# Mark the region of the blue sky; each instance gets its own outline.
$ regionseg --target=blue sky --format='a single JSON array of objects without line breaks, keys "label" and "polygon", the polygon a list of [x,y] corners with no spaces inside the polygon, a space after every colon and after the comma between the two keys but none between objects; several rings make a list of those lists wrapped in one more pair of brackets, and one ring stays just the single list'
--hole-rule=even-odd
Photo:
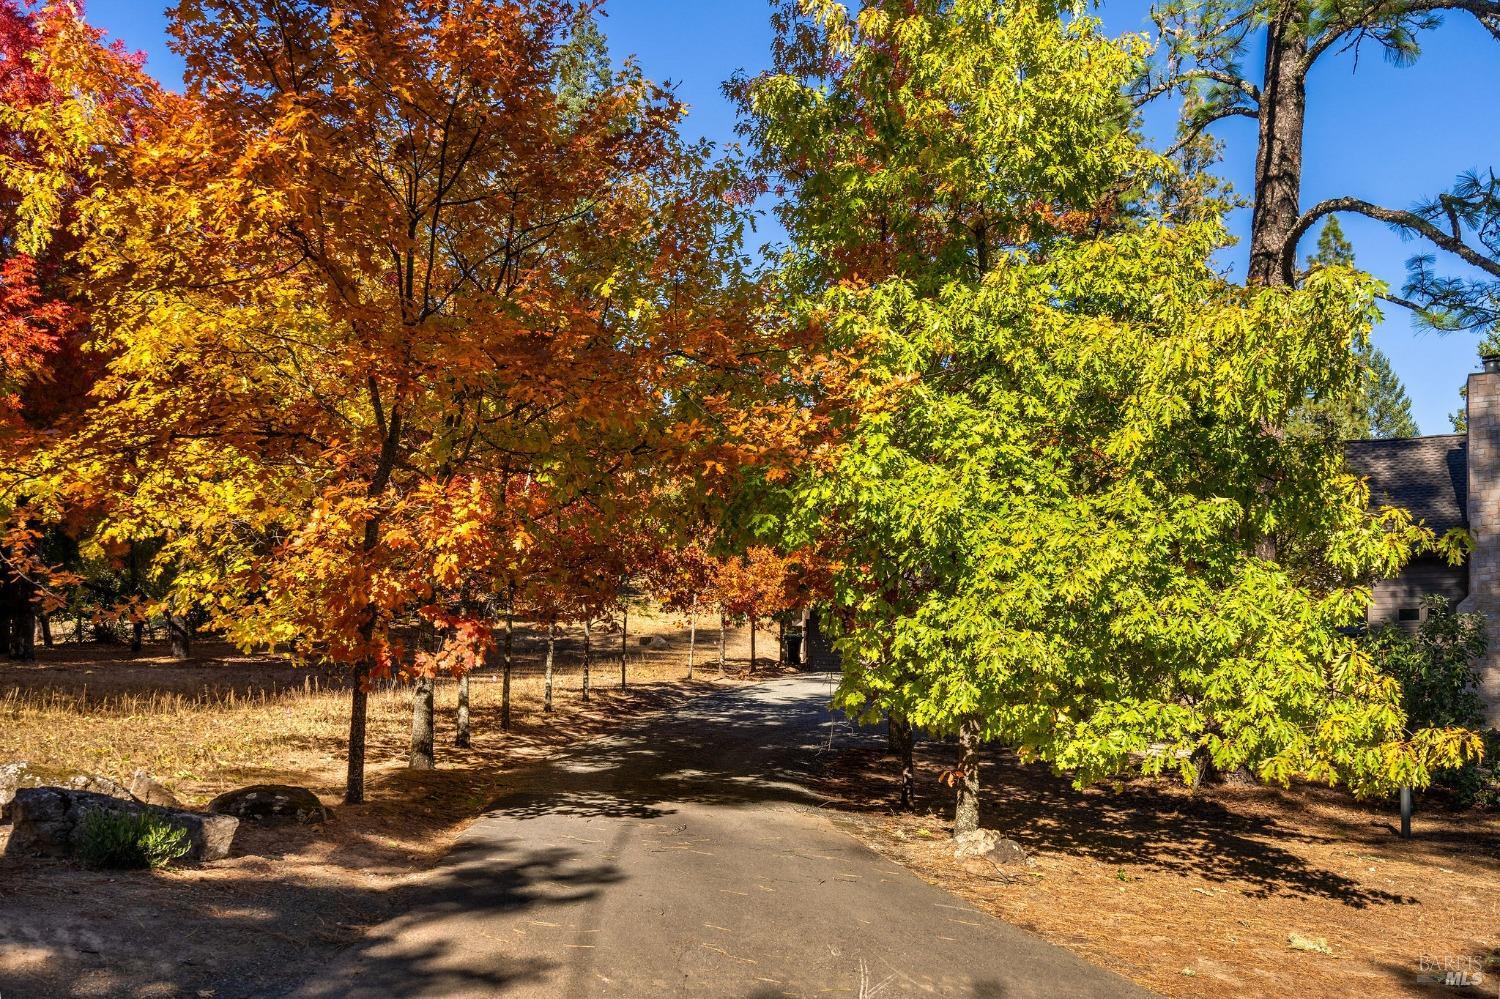
[{"label": "blue sky", "polygon": [[[1450,15],[1443,27],[1423,35],[1424,56],[1414,67],[1392,68],[1370,47],[1357,60],[1350,54],[1326,56],[1311,78],[1304,204],[1348,194],[1397,208],[1444,190],[1461,171],[1500,164],[1500,45],[1466,15]],[[611,0],[604,26],[616,56],[635,54],[651,77],[672,81],[693,109],[689,129],[719,141],[732,141],[733,115],[718,87],[737,70],[755,71],[767,64],[770,42],[769,5],[761,0]],[[1375,338],[1407,385],[1419,425],[1427,434],[1449,431],[1448,414],[1459,406],[1458,390],[1477,365],[1474,335],[1439,336],[1414,330],[1408,315],[1392,307]],[[165,46],[165,17],[153,0],[90,0],[89,20],[147,54],[150,69],[173,85],[181,79],[181,63]],[[1355,244],[1360,265],[1397,288],[1402,281],[1405,259],[1421,244],[1407,244],[1378,224],[1346,216],[1343,225]],[[1227,142],[1222,172],[1242,192],[1249,191],[1255,148],[1254,122],[1240,118],[1219,125],[1216,134]],[[1099,14],[1113,33],[1145,30],[1148,4],[1139,0],[1105,0]],[[1148,129],[1161,139],[1171,135],[1171,113],[1165,109],[1148,117]],[[1236,231],[1245,233],[1249,217],[1236,218]],[[1243,251],[1226,261],[1243,269]]]}]

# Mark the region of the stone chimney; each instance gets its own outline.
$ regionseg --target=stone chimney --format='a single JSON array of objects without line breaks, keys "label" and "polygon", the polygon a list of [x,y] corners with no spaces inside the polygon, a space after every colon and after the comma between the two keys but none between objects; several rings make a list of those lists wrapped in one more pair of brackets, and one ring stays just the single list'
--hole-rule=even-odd
[{"label": "stone chimney", "polygon": [[1469,573],[1469,595],[1459,609],[1484,614],[1489,624],[1490,650],[1480,666],[1480,693],[1486,705],[1486,719],[1489,727],[1500,728],[1500,354],[1483,357],[1483,371],[1470,376],[1467,387],[1468,445],[1467,517],[1474,544]]}]

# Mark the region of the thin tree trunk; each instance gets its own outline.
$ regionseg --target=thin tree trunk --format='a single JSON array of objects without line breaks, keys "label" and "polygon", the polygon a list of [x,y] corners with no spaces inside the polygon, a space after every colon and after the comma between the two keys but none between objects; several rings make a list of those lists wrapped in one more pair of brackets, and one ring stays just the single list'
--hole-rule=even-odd
[{"label": "thin tree trunk", "polygon": [[1249,283],[1272,288],[1289,283],[1286,264],[1293,264],[1294,248],[1287,246],[1300,215],[1306,97],[1304,62],[1307,53],[1306,10],[1298,3],[1282,0],[1268,28],[1264,82],[1262,89],[1250,250]]},{"label": "thin tree trunk", "polygon": [[719,625],[718,658],[718,669],[720,678],[724,678],[726,666],[727,619],[721,610]]},{"label": "thin tree trunk", "polygon": [[370,665],[366,662],[359,665],[354,672],[352,688],[345,798],[345,804],[361,804],[364,800],[364,790],[366,731],[368,704],[368,693],[366,686]]},{"label": "thin tree trunk", "polygon": [[915,733],[912,725],[904,717],[893,713],[888,717],[888,741],[891,752],[898,757],[901,767],[901,787],[899,807],[905,811],[915,810],[915,784],[914,751]]},{"label": "thin tree trunk", "polygon": [[695,662],[697,598],[695,596],[690,613],[690,638],[688,680],[692,680],[694,676]]},{"label": "thin tree trunk", "polygon": [[621,690],[628,689],[627,667],[628,657],[628,605],[622,603],[622,628],[620,664],[621,672]]},{"label": "thin tree trunk", "polygon": [[754,675],[756,667],[756,650],[757,618],[752,614],[749,619],[750,631],[750,658],[749,673]]},{"label": "thin tree trunk", "polygon": [[435,699],[435,680],[430,677],[419,677],[413,689],[413,707],[409,762],[409,768],[417,770],[433,770],[435,766],[434,727]]},{"label": "thin tree trunk", "polygon": [[132,624],[130,647],[130,651],[134,654],[138,654],[143,650],[144,622],[140,620],[134,620]]},{"label": "thin tree trunk", "polygon": [[470,715],[470,679],[468,673],[464,673],[458,679],[458,696],[455,743],[455,747],[466,749],[472,746],[472,737]]},{"label": "thin tree trunk", "polygon": [[544,711],[548,713],[553,711],[554,665],[557,628],[556,622],[549,622],[545,666],[544,697]]},{"label": "thin tree trunk", "polygon": [[43,643],[45,647],[50,649],[54,647],[55,643],[51,627],[50,615],[43,613],[39,615],[39,621]]},{"label": "thin tree trunk", "polygon": [[513,606],[507,605],[503,645],[501,726],[507,732],[511,726],[511,688],[512,684],[514,619]]},{"label": "thin tree trunk", "polygon": [[584,642],[582,672],[582,701],[587,704],[590,700],[591,639],[591,621],[586,619],[583,626],[584,636]]},{"label": "thin tree trunk", "polygon": [[959,753],[955,786],[956,798],[953,834],[955,838],[977,831],[980,827],[979,797],[981,789],[978,724],[972,721],[965,721],[961,727],[959,735]]},{"label": "thin tree trunk", "polygon": [[778,637],[777,660],[778,665],[783,666],[787,665],[786,650],[786,624],[784,620],[778,620]]},{"label": "thin tree trunk", "polygon": [[82,645],[86,640],[86,628],[85,615],[80,607],[75,618],[75,642]]}]

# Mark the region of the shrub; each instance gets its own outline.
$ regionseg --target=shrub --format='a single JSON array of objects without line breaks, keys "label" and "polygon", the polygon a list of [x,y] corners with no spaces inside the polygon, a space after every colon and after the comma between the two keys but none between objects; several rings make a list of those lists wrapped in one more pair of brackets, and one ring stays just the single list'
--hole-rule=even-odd
[{"label": "shrub", "polygon": [[[1487,651],[1486,623],[1482,615],[1457,613],[1443,597],[1430,597],[1424,602],[1427,615],[1415,634],[1392,624],[1375,630],[1368,637],[1370,651],[1382,671],[1400,681],[1409,731],[1425,727],[1460,727],[1476,729],[1483,725],[1483,703],[1478,694],[1477,664]],[[1500,762],[1496,759],[1497,738],[1489,737],[1484,760],[1436,775],[1436,783],[1452,792],[1460,807],[1500,805]]]},{"label": "shrub", "polygon": [[87,863],[97,867],[112,869],[163,869],[184,856],[191,850],[187,830],[153,814],[99,810],[84,815],[80,830],[79,853]]}]

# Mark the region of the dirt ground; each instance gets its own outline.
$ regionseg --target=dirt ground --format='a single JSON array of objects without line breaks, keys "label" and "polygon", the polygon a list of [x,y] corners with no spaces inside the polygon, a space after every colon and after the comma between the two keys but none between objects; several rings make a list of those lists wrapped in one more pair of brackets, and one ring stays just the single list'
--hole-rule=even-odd
[{"label": "dirt ground", "polygon": [[[1025,766],[998,752],[986,763],[984,824],[1021,843],[1035,866],[999,868],[986,861],[955,862],[950,851],[951,792],[937,780],[952,763],[952,748],[938,744],[923,747],[918,814],[894,814],[899,789],[893,760],[871,752],[847,752],[827,774],[823,785],[840,822],[878,851],[978,907],[1167,995],[1202,997],[1362,996],[1366,999],[1417,995],[1500,996],[1500,815],[1419,811],[1411,842],[1398,838],[1393,807],[1384,803],[1364,805],[1326,788],[1217,787],[1193,794],[1178,786],[1137,782],[1079,792],[1041,767]],[[1449,969],[1469,974],[1469,988],[1442,987]]]},{"label": "dirt ground", "polygon": [[[602,637],[590,705],[581,704],[580,636],[568,634],[560,652],[554,713],[543,713],[539,635],[521,632],[511,732],[501,732],[498,673],[493,663],[473,679],[473,748],[453,749],[454,684],[444,683],[438,693],[439,770],[419,773],[405,767],[410,721],[409,689],[378,689],[371,698],[367,805],[338,806],[343,773],[342,738],[347,719],[347,692],[337,677],[292,668],[278,658],[241,656],[221,645],[202,642],[192,663],[173,663],[158,646],[133,659],[126,650],[70,645],[42,652],[35,664],[0,664],[0,762],[23,759],[49,777],[88,772],[124,779],[138,766],[154,772],[184,801],[198,806],[224,790],[260,781],[310,786],[333,808],[333,820],[319,826],[241,826],[231,858],[208,866],[156,874],[92,871],[67,862],[0,856],[0,996],[273,996],[394,911],[404,883],[438,857],[456,834],[502,790],[508,771],[555,750],[740,680],[716,677],[716,632],[698,636],[696,679],[686,681],[688,633],[678,619],[635,617],[631,622],[627,689],[620,689],[619,633]],[[729,636],[730,673],[745,671],[749,635],[738,630]],[[758,644],[761,672],[774,671],[775,634],[762,632]],[[637,637],[666,639],[666,650],[644,648]]]}]

